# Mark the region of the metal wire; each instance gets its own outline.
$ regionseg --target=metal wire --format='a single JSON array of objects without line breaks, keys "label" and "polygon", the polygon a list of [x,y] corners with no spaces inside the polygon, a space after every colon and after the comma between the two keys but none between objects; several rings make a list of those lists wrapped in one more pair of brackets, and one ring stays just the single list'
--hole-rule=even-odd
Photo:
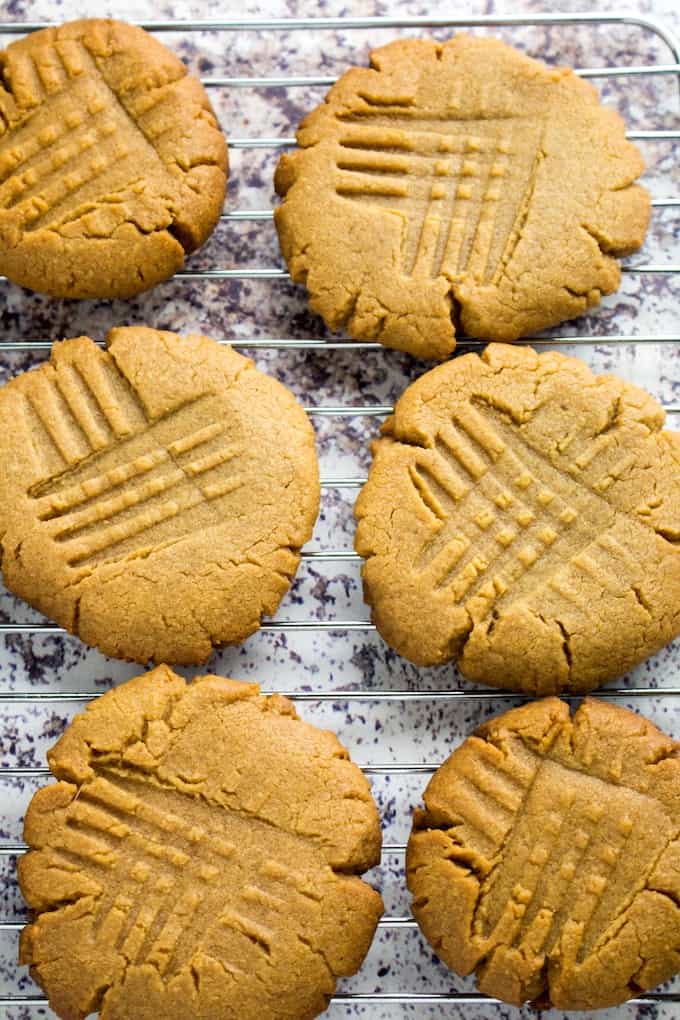
[{"label": "metal wire", "polygon": [[[269,136],[256,136],[254,137],[229,137],[229,146],[234,149],[276,149],[287,148],[295,146],[296,140],[294,136],[273,137]],[[674,141],[680,139],[680,129],[654,129],[650,130],[626,131],[626,139],[640,141]]]},{"label": "metal wire", "polygon": [[[345,340],[274,338],[249,338],[237,336],[218,340],[218,344],[230,346],[237,350],[258,350],[262,349],[289,350],[346,351],[352,353],[361,350],[384,350],[384,346],[380,343]],[[644,335],[583,335],[543,337],[524,337],[514,341],[514,346],[583,346],[641,344],[680,344],[680,334],[666,335]],[[42,339],[0,340],[0,353],[49,352],[55,341]],[[487,343],[477,338],[457,337],[457,348],[483,348]],[[97,340],[98,346],[105,347],[104,340]]]},{"label": "metal wire", "polygon": [[[200,79],[205,88],[243,88],[274,89],[300,87],[321,87],[330,88],[339,80],[335,76],[304,76],[288,75],[290,76],[238,77],[204,77]],[[667,65],[647,65],[620,67],[574,68],[574,73],[583,78],[659,76],[678,76],[678,67],[674,64]]]},{"label": "metal wire", "polygon": [[[181,281],[198,280],[290,280],[290,274],[284,269],[277,267],[251,268],[229,269],[216,268],[210,269],[187,269],[175,273],[172,279]],[[675,274],[680,273],[680,264],[663,264],[622,265],[621,269],[624,274]],[[0,275],[0,282],[7,282],[7,277]]]},{"label": "metal wire", "polygon": [[[357,763],[364,773],[371,775],[406,775],[414,773],[432,774],[441,766],[442,760],[434,763],[412,762],[384,763]],[[17,778],[35,778],[52,776],[49,768],[40,766],[18,766],[14,767],[0,768],[0,780],[11,780]]]},{"label": "metal wire", "polygon": [[[401,18],[267,18],[145,22],[142,27],[154,32],[259,32],[402,28],[456,28],[543,25],[633,26],[657,37],[668,47],[673,61],[661,64],[578,68],[577,73],[585,78],[620,78],[629,80],[644,76],[680,80],[680,40],[664,25],[655,19],[619,14],[576,13],[448,18],[415,17]],[[491,702],[499,699],[526,700],[526,696],[498,690],[448,690],[415,691],[363,690],[284,692],[294,701],[328,703]],[[480,993],[448,992],[426,994],[406,991],[336,994],[331,1005],[494,1005],[499,1001]],[[214,76],[201,79],[208,89],[235,89],[328,88],[336,79],[330,75]],[[380,350],[378,343],[328,339],[260,338],[237,337],[221,340],[239,349],[272,349],[304,351]],[[186,269],[173,277],[179,281],[288,280],[290,275],[280,266]],[[529,337],[519,342],[533,345],[680,344],[680,334],[673,335]],[[376,628],[367,620],[302,620],[272,620],[261,627],[265,633],[306,631],[369,632]],[[85,704],[101,691],[2,691],[0,704]],[[313,418],[390,415],[392,408],[386,405],[312,406],[305,409]],[[366,762],[360,766],[370,775],[428,775],[441,763],[403,762]],[[610,698],[680,698],[680,687],[618,687],[599,689],[592,696]],[[295,145],[294,136],[271,136],[229,137],[231,150],[278,150]],[[52,623],[0,623],[0,635],[64,636],[67,632]],[[301,554],[306,563],[335,562],[354,563],[360,558],[349,549],[309,549]],[[227,209],[220,219],[225,223],[272,222],[274,210],[268,209]],[[626,137],[639,142],[670,143],[680,140],[680,129],[630,129]],[[627,275],[670,275],[680,273],[680,263],[629,263],[621,267]],[[49,351],[52,341],[39,338],[0,341],[0,353]],[[51,775],[46,767],[0,767],[0,780],[41,779]],[[39,995],[0,995],[0,1008],[48,1006],[47,1000]],[[629,1002],[635,1006],[680,1002],[680,992],[642,994]],[[358,489],[366,480],[361,477],[326,478],[321,483],[326,490]],[[16,35],[44,28],[45,22],[0,24],[0,34]],[[416,925],[412,917],[388,916],[381,920],[380,928],[413,930]],[[660,214],[680,208],[680,197],[655,197],[651,204]],[[19,856],[28,849],[23,842],[0,843],[0,857]],[[382,856],[405,854],[404,843],[385,843]],[[26,922],[19,920],[2,920],[0,931],[18,932]],[[459,347],[480,347],[479,340],[461,337]],[[680,404],[669,404],[665,409],[670,416],[680,415]]]},{"label": "metal wire", "polygon": [[[232,221],[254,221],[273,220],[274,216],[274,209],[262,209],[260,210],[234,210],[222,213],[220,219],[225,222]],[[670,198],[651,199],[651,204],[652,208],[674,208],[680,206],[680,199]]]},{"label": "metal wire", "polygon": [[[532,700],[530,695],[495,688],[486,690],[446,689],[417,691],[356,689],[321,691],[282,691],[262,692],[267,695],[275,693],[296,702],[322,702],[341,703],[359,701],[392,702],[433,701],[494,701],[500,698],[521,702]],[[89,691],[0,691],[0,704],[55,703],[88,702],[106,692],[102,689]],[[604,687],[589,693],[589,697],[596,698],[680,697],[680,687]],[[581,701],[583,695],[565,693],[560,696],[565,700]],[[4,773],[0,766],[0,776]]]},{"label": "metal wire", "polygon": [[[172,278],[176,281],[205,280],[290,280],[290,274],[284,269],[277,267],[268,267],[264,268],[249,268],[227,269],[220,268],[204,269],[188,269],[176,272]],[[680,273],[680,264],[661,264],[622,265],[621,269],[624,274],[673,274]],[[0,283],[8,282],[7,277],[0,275]]]},{"label": "metal wire", "polygon": [[[378,928],[413,928],[417,927],[416,921],[412,917],[404,916],[384,916],[378,923]],[[9,932],[16,931],[20,931],[28,922],[28,918],[0,921],[0,932],[5,931]]]},{"label": "metal wire", "polygon": [[[459,992],[439,993],[419,993],[400,992],[396,993],[348,993],[336,995],[331,999],[330,1006],[365,1005],[375,1004],[392,1005],[416,1004],[421,1005],[504,1005],[500,1000],[478,993]],[[47,1007],[48,1001],[45,997],[25,995],[0,996],[0,1007]],[[671,993],[652,993],[631,998],[625,1005],[646,1005],[678,1002],[678,996]]]},{"label": "metal wire", "polygon": [[[310,31],[362,29],[508,27],[579,25],[617,25],[639,27],[654,34],[665,42],[676,59],[676,66],[680,61],[680,42],[666,24],[655,18],[634,16],[624,12],[609,12],[601,13],[576,12],[568,13],[506,15],[502,16],[488,15],[455,18],[423,16],[395,17],[375,16],[361,17],[275,18],[257,17],[221,19],[184,19],[139,21],[139,26],[148,31],[179,33],[198,31],[214,32],[225,31]],[[0,34],[21,35],[33,32],[58,23],[49,21],[19,22],[7,22],[0,24]]]}]

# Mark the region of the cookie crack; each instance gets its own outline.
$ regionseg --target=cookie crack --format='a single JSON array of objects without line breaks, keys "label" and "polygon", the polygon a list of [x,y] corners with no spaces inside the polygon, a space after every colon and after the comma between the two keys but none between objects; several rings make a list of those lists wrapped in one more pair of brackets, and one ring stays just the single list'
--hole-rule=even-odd
[{"label": "cookie crack", "polygon": [[649,619],[652,620],[653,616],[652,606],[646,597],[640,584],[631,584],[631,590],[635,598],[637,603],[646,613]]},{"label": "cookie crack", "polygon": [[680,531],[669,527],[652,527],[656,534],[667,542],[672,545],[676,545],[680,544]]},{"label": "cookie crack", "polygon": [[100,1014],[104,1007],[106,998],[110,991],[123,983],[130,962],[121,954],[124,964],[122,979],[106,982],[96,988],[92,993],[91,997],[83,1007],[81,1015],[84,1017],[94,1013]]},{"label": "cookie crack", "polygon": [[[567,294],[580,302],[584,302],[584,308],[588,308],[594,303],[598,303],[601,297],[601,291],[597,288],[589,288],[586,290],[579,290],[563,283],[560,288]],[[595,300],[591,301],[591,294]]]},{"label": "cookie crack", "polygon": [[[668,900],[680,911],[680,897],[674,894],[668,889],[661,889],[647,885],[644,891],[653,893]],[[664,849],[664,853],[674,841],[674,840],[672,840]]]},{"label": "cookie crack", "polygon": [[173,218],[171,222],[167,227],[158,229],[163,229],[174,238],[181,246],[185,254],[190,254],[196,246],[192,239],[190,231],[177,222],[176,215],[173,209]]},{"label": "cookie crack", "polygon": [[[556,617],[554,621],[557,626],[562,636],[562,648],[567,669],[567,678],[569,683],[572,677],[573,660],[570,642],[571,636],[564,623]],[[548,623],[542,615],[540,616],[544,623]]]},{"label": "cookie crack", "polygon": [[[617,245],[594,227],[585,222],[581,222],[580,227],[597,245],[601,254],[609,261],[631,254],[631,247]],[[632,190],[638,186],[630,183],[619,188],[610,188],[608,190],[620,193],[625,190]]]},{"label": "cookie crack", "polygon": [[[630,916],[636,900],[643,893],[651,893],[671,902],[675,908],[680,910],[678,900],[669,893],[643,886],[635,891],[633,895],[628,899],[625,906],[611,921],[606,932],[591,948],[590,955],[598,955],[608,946],[617,940],[624,928],[629,924],[637,932],[634,917]],[[638,970],[633,973],[629,979],[635,987],[637,977],[647,962],[640,953],[638,957],[639,965]],[[588,957],[580,953],[576,963],[583,964]],[[669,846],[665,846],[656,858],[658,860]],[[638,938],[638,945],[641,946],[644,941]]]},{"label": "cookie crack", "polygon": [[325,967],[330,977],[334,980],[341,976],[332,966],[327,956],[322,947],[313,945],[310,939],[305,936],[302,932],[298,931],[295,934],[296,939],[314,955],[320,959]]}]

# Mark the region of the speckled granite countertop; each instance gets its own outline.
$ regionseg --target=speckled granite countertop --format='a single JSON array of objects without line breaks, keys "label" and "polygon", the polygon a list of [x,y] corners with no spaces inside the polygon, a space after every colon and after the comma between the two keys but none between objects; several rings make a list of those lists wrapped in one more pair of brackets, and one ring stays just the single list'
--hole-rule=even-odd
[{"label": "speckled granite countertop", "polygon": [[[136,323],[236,340],[273,337],[314,338],[326,336],[321,322],[307,312],[304,291],[282,280],[171,281],[130,302],[61,302],[30,295],[13,286],[0,283],[0,342],[28,338],[51,339],[85,333],[101,339],[110,325]],[[392,654],[373,632],[277,632],[253,636],[245,645],[213,656],[209,670],[243,679],[257,678],[267,690],[341,691],[350,689],[475,692],[452,668],[419,670]],[[613,371],[646,387],[667,405],[680,405],[680,343],[647,341],[678,334],[679,276],[628,273],[618,294],[606,299],[601,308],[552,335],[590,337],[589,342],[562,348],[583,358],[598,371]],[[309,721],[335,729],[360,763],[438,762],[481,720],[510,706],[510,697],[437,701],[307,701],[299,707]],[[163,32],[162,36],[201,75],[339,74],[351,63],[365,62],[369,47],[418,30]],[[289,385],[305,404],[389,404],[428,366],[391,351],[342,351],[256,350],[255,361]],[[344,5],[277,0],[220,11],[204,0],[183,4],[149,0],[124,0],[96,11],[80,0],[12,0],[0,4],[0,21],[59,20],[95,14],[138,20],[266,16],[454,15],[455,10],[415,3],[348,0]],[[137,673],[136,667],[108,660],[71,638],[11,634],[0,645],[2,691],[100,691]],[[500,28],[496,32],[536,57],[581,67],[669,62],[668,47],[646,27],[582,26]],[[361,973],[342,987],[341,992],[431,993],[474,990],[471,982],[458,980],[439,965],[417,931],[405,927],[381,929]],[[298,120],[324,94],[322,88],[211,90],[224,128],[231,137],[290,136]],[[288,620],[365,620],[357,563],[306,561],[278,616]],[[77,703],[0,703],[0,766],[36,767],[78,707]],[[677,79],[649,77],[597,79],[607,99],[625,115],[632,130],[680,127]],[[281,266],[273,225],[267,221],[223,223],[189,268]],[[368,464],[368,439],[377,431],[378,418],[315,417],[323,476],[331,477],[364,475]],[[621,680],[617,686],[660,689],[660,696],[621,697],[617,700],[648,715],[668,731],[680,737],[680,700],[661,696],[663,688],[680,687],[680,641]],[[491,1020],[533,1015],[528,1011],[476,1003],[436,1005],[334,1003],[329,1015],[384,1020],[403,1017]],[[232,149],[228,210],[265,209],[273,203],[272,173],[278,153],[270,148]],[[391,773],[371,776],[383,818],[386,844],[402,844],[407,838],[412,807],[418,803],[427,775]],[[351,549],[353,489],[326,488],[312,549]],[[656,209],[645,249],[632,263],[680,263],[680,208]],[[680,198],[679,143],[642,142],[649,167],[646,182],[657,198]],[[24,809],[39,778],[0,779],[0,843],[19,842]],[[403,853],[388,850],[372,879],[383,889],[389,916],[409,914],[402,874]],[[0,930],[0,995],[40,994],[24,970],[15,968],[17,932]],[[13,879],[15,857],[0,855],[0,919],[21,920],[25,913]],[[675,0],[655,0],[610,10],[659,19],[677,32],[680,18]],[[511,6],[470,0],[465,15],[537,13],[551,6],[522,0]],[[603,1018],[679,1017],[680,1005],[625,1006],[597,1014]],[[39,618],[26,606],[4,593],[0,593],[0,622],[29,622]],[[42,356],[0,352],[2,380]],[[52,1017],[44,1007],[0,1007],[0,1018]],[[578,11],[578,4],[565,0],[560,9]],[[680,428],[680,415],[674,414],[669,426]]]}]

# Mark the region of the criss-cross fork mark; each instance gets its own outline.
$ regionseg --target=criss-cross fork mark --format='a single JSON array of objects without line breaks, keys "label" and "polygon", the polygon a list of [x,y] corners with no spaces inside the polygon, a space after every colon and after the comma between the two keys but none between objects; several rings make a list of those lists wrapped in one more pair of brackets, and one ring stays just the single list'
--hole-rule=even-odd
[{"label": "criss-cross fork mark", "polygon": [[[59,223],[62,227],[72,216],[77,218],[100,198],[103,189],[108,199],[144,188],[139,169],[151,156],[156,167],[164,166],[157,150],[158,138],[175,127],[162,112],[167,93],[161,88],[156,95],[147,93],[141,87],[120,98],[80,40],[60,40],[43,45],[37,54],[26,53],[13,59],[12,85],[15,98],[32,111],[30,118],[0,137],[0,208],[15,209],[24,232]],[[96,181],[106,177],[104,190]]]},{"label": "criss-cross fork mark", "polygon": [[233,493],[244,484],[244,478],[232,469],[241,452],[239,445],[225,441],[225,424],[213,420],[211,395],[196,398],[162,418],[150,421],[137,397],[109,359],[97,357],[80,363],[60,361],[52,375],[37,373],[24,406],[28,428],[37,455],[44,465],[43,480],[31,489],[36,515],[71,567],[84,568],[114,561],[141,550],[155,527],[166,525],[162,540],[182,538],[201,523],[194,518],[200,507]]},{"label": "criss-cross fork mark", "polygon": [[[480,402],[464,404],[435,436],[433,446],[408,469],[416,493],[437,522],[434,537],[425,543],[413,569],[428,578],[434,589],[446,589],[456,601],[483,619],[500,598],[522,597],[535,584],[546,583],[577,603],[583,596],[568,585],[567,568],[595,576],[603,587],[617,593],[622,590],[621,566],[629,573],[634,559],[613,532],[622,515],[606,499],[607,490],[629,462],[630,454],[610,462],[614,444],[609,437],[597,439],[574,456],[568,475],[522,439],[519,428],[490,407]],[[608,466],[597,467],[601,456]]]},{"label": "criss-cross fork mark", "polygon": [[137,395],[118,370],[111,357],[97,352],[96,356],[69,359],[61,357],[30,376],[30,385],[25,388],[24,413],[28,435],[39,467],[40,479],[30,490],[30,495],[38,499],[52,495],[66,483],[77,466],[148,427],[149,419]]},{"label": "criss-cross fork mark", "polygon": [[[521,802],[497,844],[502,846],[498,860],[483,886],[475,917],[475,939],[488,955],[496,945],[516,946],[535,958],[549,952],[566,925],[577,932],[562,960],[565,967],[582,964],[601,937],[644,888],[655,863],[672,833],[661,808],[645,795],[545,759],[540,762]],[[460,810],[467,826],[479,824],[464,799]],[[488,789],[478,791],[488,801]]]},{"label": "criss-cross fork mark", "polygon": [[527,212],[540,153],[541,122],[519,118],[460,120],[443,116],[404,116],[404,111],[368,113],[340,118],[342,125],[337,162],[338,174],[336,190],[340,196],[401,215],[405,220],[402,245],[402,271],[413,277],[461,279],[468,276],[479,282],[493,282],[510,259]]},{"label": "criss-cross fork mark", "polygon": [[[90,895],[94,898],[92,926],[94,938],[109,950],[111,946],[133,964],[151,963],[165,980],[177,973],[199,952],[217,959],[226,969],[231,965],[224,947],[243,940],[254,954],[267,953],[273,933],[270,926],[287,928],[291,910],[314,910],[316,902],[293,867],[276,858],[276,838],[284,841],[290,853],[300,837],[286,836],[266,824],[228,812],[221,814],[195,796],[177,790],[152,783],[135,769],[98,767],[96,779],[82,788],[69,807],[64,823],[43,851],[52,868],[84,872],[90,880]],[[260,828],[255,854],[245,829]]]},{"label": "criss-cross fork mark", "polygon": [[566,925],[578,933],[569,943],[569,958],[563,957],[565,967],[582,964],[602,936],[641,893],[674,832],[661,806],[649,796],[619,784],[621,761],[610,762],[611,782],[542,756],[526,748],[500,753],[497,748],[479,741],[472,752],[458,754],[452,788],[453,822],[449,832],[467,863],[464,851],[473,852],[488,862],[473,920],[472,936],[484,958],[490,957],[497,946],[516,946],[531,960],[550,952]]},{"label": "criss-cross fork mark", "polygon": [[[220,445],[208,453],[201,453],[201,448],[224,435],[224,425],[214,423],[141,455],[88,480],[103,498],[88,499],[87,488],[77,484],[60,494],[67,508],[49,519],[59,518],[58,526],[52,532],[53,541],[68,544],[67,561],[70,566],[85,565],[92,561],[111,560],[110,551],[132,539],[140,540],[143,535],[157,525],[172,520],[202,504],[228,495],[243,485],[243,479],[237,475],[217,478],[212,474],[239,456],[240,448],[235,445]],[[185,533],[191,530],[191,519],[184,521],[182,529]]]}]

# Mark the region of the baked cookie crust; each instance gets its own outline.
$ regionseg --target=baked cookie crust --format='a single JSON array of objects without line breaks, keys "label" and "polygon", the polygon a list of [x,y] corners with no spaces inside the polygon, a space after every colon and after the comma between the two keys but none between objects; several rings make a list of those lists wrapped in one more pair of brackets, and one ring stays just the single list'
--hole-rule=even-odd
[{"label": "baked cookie crust", "polygon": [[85,336],[55,344],[50,362],[13,379],[0,390],[0,525],[3,577],[8,588],[87,643],[117,658],[188,663],[204,662],[216,645],[240,643],[259,627],[262,616],[274,614],[297,569],[302,545],[311,537],[319,506],[319,481],[313,429],[302,407],[284,386],[255,369],[251,361],[208,338],[134,327],[111,330],[106,352]]},{"label": "baked cookie crust", "polygon": [[368,480],[356,502],[356,549],[364,559],[364,592],[380,634],[394,649],[420,666],[456,660],[465,676],[492,686],[543,694],[591,689],[627,671],[680,634],[680,434],[662,430],[664,410],[648,393],[613,376],[595,376],[582,361],[556,353],[537,354],[532,348],[492,344],[481,355],[469,354],[431,370],[406,389],[375,445]]},{"label": "baked cookie crust", "polygon": [[461,976],[475,972],[479,991],[516,1005],[531,1001],[537,1008],[588,1011],[618,1004],[671,978],[680,968],[680,761],[679,746],[643,717],[598,699],[587,699],[571,719],[567,703],[551,698],[512,710],[482,726],[456,750],[434,776],[425,793],[425,810],[416,812],[407,854],[407,878],[417,922],[440,958]]},{"label": "baked cookie crust", "polygon": [[618,257],[639,249],[648,225],[651,204],[647,191],[633,183],[645,168],[639,151],[625,140],[624,123],[617,113],[601,105],[596,90],[568,69],[547,67],[499,41],[458,35],[444,44],[423,40],[400,40],[372,52],[370,68],[351,68],[328,93],[325,102],[304,119],[297,133],[299,150],[281,158],[274,183],[284,202],[275,213],[281,248],[294,281],[306,284],[311,306],[333,330],[346,330],[353,339],[376,341],[420,357],[441,360],[455,348],[455,333],[506,341],[580,315],[620,285]]},{"label": "baked cookie crust", "polygon": [[39,31],[9,45],[0,55],[0,272],[22,286],[62,298],[125,298],[145,290],[170,277],[213,231],[223,207],[228,165],[226,142],[201,83],[190,75],[180,59],[150,35],[136,27],[112,20],[86,19]]},{"label": "baked cookie crust", "polygon": [[334,735],[299,720],[291,703],[281,696],[261,697],[258,686],[210,675],[188,684],[163,665],[97,699],[75,720],[47,757],[57,781],[36,793],[26,815],[25,837],[31,849],[19,862],[20,885],[34,918],[21,934],[20,957],[47,993],[51,1008],[65,1020],[77,1020],[97,1011],[102,1020],[156,1020],[160,1017],[235,1020],[310,1020],[327,1007],[338,977],[355,973],[368,950],[382,909],[381,897],[358,877],[380,860],[381,836],[378,814],[366,779]]}]

